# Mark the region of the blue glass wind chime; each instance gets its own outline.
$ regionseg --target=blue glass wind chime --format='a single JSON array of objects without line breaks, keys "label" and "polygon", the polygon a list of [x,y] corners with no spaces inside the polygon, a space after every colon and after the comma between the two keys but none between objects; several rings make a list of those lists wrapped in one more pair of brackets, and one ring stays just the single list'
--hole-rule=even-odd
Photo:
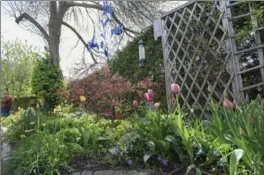
[{"label": "blue glass wind chime", "polygon": [[[100,25],[102,26],[102,30],[100,36],[101,40],[100,44],[97,43],[94,34],[90,41],[88,41],[88,51],[91,52],[93,51],[91,50],[98,49],[96,50],[103,49],[104,51],[104,55],[107,59],[108,64],[109,62],[109,52],[106,39],[106,32],[105,32],[107,24],[113,22],[113,14],[114,10],[111,4],[107,1],[103,1],[103,13],[100,20]],[[121,24],[119,24],[112,29],[111,30],[111,39],[113,35],[121,35],[123,32],[123,25]]]}]

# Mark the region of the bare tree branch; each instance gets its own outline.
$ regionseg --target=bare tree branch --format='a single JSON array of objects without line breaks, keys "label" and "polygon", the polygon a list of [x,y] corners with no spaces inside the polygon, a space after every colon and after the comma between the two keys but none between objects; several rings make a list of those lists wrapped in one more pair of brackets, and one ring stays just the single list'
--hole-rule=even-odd
[{"label": "bare tree branch", "polygon": [[79,43],[80,40],[79,37],[75,45],[76,46],[73,46],[70,52],[75,48],[76,48]]},{"label": "bare tree branch", "polygon": [[[71,7],[77,6],[86,8],[90,8],[102,11],[103,9],[103,7],[101,5],[97,4],[80,3],[77,2],[68,2],[68,5]],[[122,24],[123,25],[123,29],[130,32],[134,34],[139,34],[139,32],[137,32],[124,26],[124,25],[117,17],[113,12],[113,17],[115,21],[119,24]]]},{"label": "bare tree branch", "polygon": [[15,21],[18,25],[20,21],[24,18],[26,19],[36,26],[40,31],[43,35],[45,39],[46,39],[48,43],[50,43],[49,36],[43,27],[35,20],[29,15],[25,12],[23,13],[18,17],[17,17]]},{"label": "bare tree branch", "polygon": [[[67,27],[74,32],[77,36],[82,42],[87,49],[89,48],[88,45],[82,37],[72,26],[67,23],[63,21],[62,20],[62,24]],[[90,52],[92,58],[95,64],[96,62],[97,64],[97,61],[92,53]]]},{"label": "bare tree branch", "polygon": [[137,32],[126,27],[124,25],[117,17],[113,12],[113,17],[116,22],[123,25],[124,26],[123,29],[130,32],[134,34],[139,34],[139,32]]}]

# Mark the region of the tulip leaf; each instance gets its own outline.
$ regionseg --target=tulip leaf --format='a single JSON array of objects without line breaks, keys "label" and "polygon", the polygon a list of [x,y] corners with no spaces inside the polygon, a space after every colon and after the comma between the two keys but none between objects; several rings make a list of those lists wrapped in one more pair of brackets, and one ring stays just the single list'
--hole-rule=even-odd
[{"label": "tulip leaf", "polygon": [[146,152],[143,158],[145,163],[150,159],[148,158],[150,158],[155,154],[151,152]]},{"label": "tulip leaf", "polygon": [[110,140],[108,138],[104,137],[99,137],[98,136],[97,141],[103,141]]},{"label": "tulip leaf", "polygon": [[243,155],[244,151],[241,149],[237,149],[233,151],[231,155],[229,166],[229,175],[236,175],[236,169],[239,162]]},{"label": "tulip leaf", "polygon": [[174,136],[171,135],[167,135],[169,136],[166,136],[165,140],[170,142],[173,143],[176,141]]},{"label": "tulip leaf", "polygon": [[196,168],[196,175],[202,175],[201,170],[198,168]]},{"label": "tulip leaf", "polygon": [[189,166],[188,167],[186,171],[186,175],[189,175],[190,171],[196,167],[194,164],[192,164]]}]

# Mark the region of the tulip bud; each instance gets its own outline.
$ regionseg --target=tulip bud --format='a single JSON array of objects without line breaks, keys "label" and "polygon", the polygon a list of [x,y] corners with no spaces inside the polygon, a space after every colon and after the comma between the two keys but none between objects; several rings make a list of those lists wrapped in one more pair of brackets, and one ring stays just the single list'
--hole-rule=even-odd
[{"label": "tulip bud", "polygon": [[160,103],[155,103],[154,105],[154,109],[158,109],[160,107]]},{"label": "tulip bud", "polygon": [[246,135],[245,131],[241,128],[240,127],[240,131],[239,131],[241,135]]},{"label": "tulip bud", "polygon": [[229,100],[228,99],[224,99],[223,104],[223,106],[227,109],[233,109],[234,108],[234,104]]},{"label": "tulip bud", "polygon": [[137,100],[134,100],[133,103],[132,103],[134,108],[137,109],[139,105]]},{"label": "tulip bud", "polygon": [[179,85],[175,83],[171,84],[171,91],[174,93],[179,94],[181,90]]}]

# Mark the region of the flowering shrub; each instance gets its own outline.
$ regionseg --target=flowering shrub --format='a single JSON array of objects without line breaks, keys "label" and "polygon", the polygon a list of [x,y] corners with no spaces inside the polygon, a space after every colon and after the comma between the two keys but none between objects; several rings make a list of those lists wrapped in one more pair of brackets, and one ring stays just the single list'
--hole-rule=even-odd
[{"label": "flowering shrub", "polygon": [[101,114],[105,116],[110,116],[119,118],[123,118],[127,114],[131,112],[133,107],[131,104],[131,98],[135,96],[139,96],[143,95],[143,91],[147,88],[153,84],[150,79],[146,79],[146,81],[143,81],[135,85],[132,85],[131,82],[124,78],[120,75],[116,74],[112,74],[107,66],[102,69],[98,70],[87,77],[83,79],[74,81],[70,83],[69,92],[70,93],[69,97],[74,104],[80,105],[80,99],[86,99],[82,102],[85,108],[89,109],[91,111]]}]

